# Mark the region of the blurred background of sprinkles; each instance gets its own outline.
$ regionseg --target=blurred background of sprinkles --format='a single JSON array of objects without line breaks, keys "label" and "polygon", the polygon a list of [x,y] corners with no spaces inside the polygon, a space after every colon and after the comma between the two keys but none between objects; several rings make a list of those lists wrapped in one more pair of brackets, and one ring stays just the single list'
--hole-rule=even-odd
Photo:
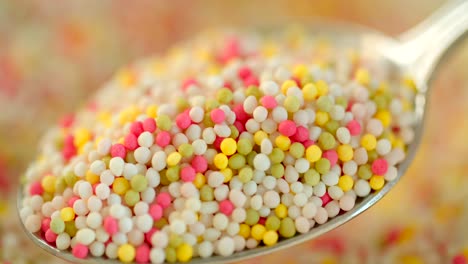
[{"label": "blurred background of sprinkles", "polygon": [[[37,141],[44,129],[82,104],[84,99],[120,67],[142,56],[162,51],[170,44],[204,28],[227,25],[246,25],[271,18],[321,16],[360,23],[390,34],[396,34],[415,24],[442,4],[441,0],[418,1],[382,1],[358,0],[348,7],[337,1],[276,1],[266,4],[262,1],[208,1],[198,2],[180,1],[88,1],[72,2],[22,1],[0,1],[0,263],[66,263],[47,254],[27,240],[18,224],[15,204],[17,180],[35,153]],[[260,258],[241,263],[317,263],[322,264],[345,263],[402,263],[406,264],[433,263],[468,264],[468,193],[464,190],[468,189],[468,119],[464,117],[468,111],[468,42],[465,41],[446,61],[435,80],[424,138],[413,165],[400,183],[382,202],[350,223],[316,240]]]}]

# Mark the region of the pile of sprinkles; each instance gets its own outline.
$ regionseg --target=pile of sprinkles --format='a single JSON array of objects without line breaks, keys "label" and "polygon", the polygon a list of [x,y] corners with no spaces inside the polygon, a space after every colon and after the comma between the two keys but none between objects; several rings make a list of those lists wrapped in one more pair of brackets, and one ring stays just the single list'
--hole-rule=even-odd
[{"label": "pile of sprinkles", "polygon": [[405,77],[389,78],[385,66],[348,47],[333,46],[318,35],[287,31],[269,36],[261,36],[254,33],[220,32],[207,32],[170,50],[165,56],[142,60],[119,71],[80,112],[67,116],[44,137],[39,158],[28,169],[25,176],[24,198],[20,215],[28,231],[37,234],[59,250],[70,250],[76,258],[100,257],[128,262],[150,263],[187,262],[196,257],[229,256],[237,252],[264,246],[272,246],[280,241],[304,233],[353,208],[359,200],[382,188],[397,177],[397,165],[404,160],[406,147],[413,139],[413,101],[416,90],[413,82]]}]

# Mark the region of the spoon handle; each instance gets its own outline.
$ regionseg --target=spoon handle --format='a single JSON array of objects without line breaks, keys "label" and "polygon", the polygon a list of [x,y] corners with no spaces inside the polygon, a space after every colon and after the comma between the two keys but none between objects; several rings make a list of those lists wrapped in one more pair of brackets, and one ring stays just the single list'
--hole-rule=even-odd
[{"label": "spoon handle", "polygon": [[432,74],[445,54],[454,49],[456,45],[468,32],[468,0],[453,0],[444,5],[432,15],[412,29],[402,34],[399,38],[402,44],[399,49],[399,60],[410,68],[416,81],[426,83],[431,81]]}]

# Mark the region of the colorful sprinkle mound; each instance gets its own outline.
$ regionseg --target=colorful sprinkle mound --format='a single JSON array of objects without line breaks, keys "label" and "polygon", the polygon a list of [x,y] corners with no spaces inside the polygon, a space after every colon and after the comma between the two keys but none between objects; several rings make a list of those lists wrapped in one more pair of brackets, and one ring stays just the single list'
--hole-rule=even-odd
[{"label": "colorful sprinkle mound", "polygon": [[186,262],[195,257],[206,258],[216,255],[229,256],[237,252],[263,246],[272,246],[282,240],[304,233],[353,208],[359,199],[379,190],[397,177],[397,165],[405,159],[405,148],[414,138],[412,104],[416,89],[409,79],[390,80],[384,66],[359,54],[357,50],[327,44],[321,39],[294,31],[269,37],[247,34],[210,32],[174,48],[164,57],[147,59],[121,70],[82,111],[64,118],[57,127],[51,129],[43,141],[40,157],[30,167],[26,174],[23,206],[20,215],[26,227],[60,250],[69,250],[76,258],[99,257],[141,263]]}]

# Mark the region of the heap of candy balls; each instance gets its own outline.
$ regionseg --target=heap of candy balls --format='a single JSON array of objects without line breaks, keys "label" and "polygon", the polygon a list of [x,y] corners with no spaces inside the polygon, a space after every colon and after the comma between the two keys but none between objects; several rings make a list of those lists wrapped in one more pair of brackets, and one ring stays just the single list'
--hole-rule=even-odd
[{"label": "heap of candy balls", "polygon": [[24,196],[20,216],[28,231],[36,234],[59,250],[70,250],[76,258],[99,257],[139,263],[187,262],[196,257],[207,258],[216,255],[229,256],[238,252],[263,246],[272,246],[281,241],[304,233],[351,209],[363,198],[378,190],[397,177],[397,165],[404,160],[407,145],[413,140],[413,101],[416,90],[413,82],[403,76],[391,79],[384,64],[371,60],[357,50],[333,45],[313,34],[300,34],[287,31],[269,36],[260,36],[254,33],[208,32],[173,48],[164,56],[142,60],[123,69],[95,95],[81,111],[66,117],[47,133],[42,143],[39,157],[28,169],[24,178]]}]

